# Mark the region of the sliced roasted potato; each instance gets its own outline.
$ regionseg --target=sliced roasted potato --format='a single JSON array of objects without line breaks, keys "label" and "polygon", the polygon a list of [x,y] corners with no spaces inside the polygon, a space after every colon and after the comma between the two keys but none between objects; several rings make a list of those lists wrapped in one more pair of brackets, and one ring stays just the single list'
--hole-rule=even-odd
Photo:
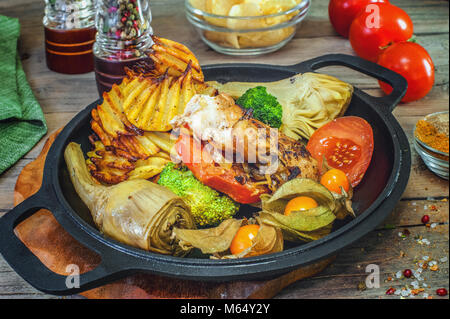
[{"label": "sliced roasted potato", "polygon": [[94,149],[87,153],[88,158],[86,161],[91,174],[98,182],[105,184],[116,184],[129,178],[128,173],[134,169],[135,165],[133,162],[122,156],[115,154],[115,152],[107,149],[100,140],[99,141],[94,142]]},{"label": "sliced roasted potato", "polygon": [[147,138],[156,145],[162,150],[167,153],[170,154],[170,153],[172,149],[175,144],[175,140],[171,138],[171,134],[167,132],[145,132],[144,135]]},{"label": "sliced roasted potato", "polygon": [[143,149],[147,152],[149,156],[152,156],[156,154],[160,151],[160,148],[145,134],[141,136],[135,136],[135,138]]},{"label": "sliced roasted potato", "polygon": [[168,153],[161,151],[154,155],[154,157],[157,157],[169,160],[171,160],[171,158],[169,154],[170,153]]},{"label": "sliced roasted potato", "polygon": [[110,92],[103,92],[103,102],[94,109],[91,113],[93,118],[101,127],[102,131],[111,137],[116,138],[120,135],[132,135],[141,134],[140,130],[129,122],[123,111],[123,107],[124,97],[130,95],[130,92],[134,92],[135,88],[137,87],[141,88],[142,82],[143,82],[141,78],[137,78],[130,81],[127,79],[119,85],[114,84]]},{"label": "sliced roasted potato", "polygon": [[[91,127],[92,129],[97,135],[100,139],[104,145],[109,146],[112,144],[111,137],[107,134],[99,123],[101,121],[97,121],[93,119],[91,122]],[[96,110],[95,108],[92,112],[92,113],[96,112]]]},{"label": "sliced roasted potato", "polygon": [[113,111],[110,106],[108,101],[104,99],[104,102],[100,105],[97,108],[98,115],[102,124],[102,126],[107,133],[112,137],[117,138],[119,134],[126,134],[127,132],[123,123],[117,115]]},{"label": "sliced roasted potato", "polygon": [[[160,150],[148,137],[142,136],[140,141],[149,150],[153,148],[151,156],[148,156],[144,159],[139,159],[133,156],[129,153],[120,148],[114,147],[105,147],[101,141],[97,141],[93,142],[94,149],[86,153],[87,157],[86,163],[91,174],[97,181],[103,184],[116,184],[129,179],[134,179],[138,178],[149,179],[160,173],[164,167],[170,160],[170,154]],[[128,141],[129,145],[133,145],[131,141]]]},{"label": "sliced roasted potato", "polygon": [[89,161],[91,157],[99,158],[103,157],[101,155],[96,152],[99,151],[104,151],[105,149],[105,145],[100,141],[95,141],[93,145],[94,145],[94,150],[87,152],[87,155]]},{"label": "sliced roasted potato", "polygon": [[160,157],[151,157],[146,160],[138,160],[136,163],[136,168],[129,173],[129,179],[136,179],[138,178],[149,179],[160,173],[169,161],[170,160]]},{"label": "sliced roasted potato", "polygon": [[204,77],[199,62],[192,52],[185,46],[177,42],[155,36],[151,37],[155,43],[152,47],[153,52],[148,55],[153,60],[155,69],[161,74],[167,73],[171,76],[177,77],[182,75],[185,71],[188,65],[191,64],[193,71],[193,76],[197,81],[204,82]]},{"label": "sliced roasted potato", "polygon": [[155,62],[155,68],[151,70],[145,67],[126,70],[127,75],[119,85],[114,84],[110,92],[103,93],[103,102],[92,110],[91,128],[94,132],[91,141],[95,147],[88,155],[87,163],[92,174],[100,183],[115,184],[130,178],[150,178],[160,173],[165,163],[170,160],[174,142],[169,133],[164,133],[172,129],[170,122],[176,115],[183,113],[186,105],[196,93],[213,95],[217,93],[216,89],[211,87],[203,82],[203,74],[196,58],[184,45],[165,39],[154,37],[155,43],[151,57]]},{"label": "sliced roasted potato", "polygon": [[147,117],[141,117],[137,126],[147,131],[153,131],[151,130],[160,131],[167,131],[172,129],[172,127],[169,123],[171,119],[164,119],[164,114],[169,112],[169,107],[167,103],[170,85],[173,79],[168,76],[164,76],[162,81],[160,84],[160,92],[156,106],[152,115]]},{"label": "sliced roasted potato", "polygon": [[[213,94],[217,91],[214,89],[208,89],[208,86],[202,82],[196,81],[194,77],[194,70],[190,63],[183,74],[177,78],[166,73],[158,78],[148,78],[141,82],[145,84],[132,84],[135,83],[142,83],[133,79],[127,87],[133,86],[135,90],[127,91],[128,95],[125,95],[125,101],[123,105],[123,109],[128,121],[134,126],[144,131],[152,131],[165,132],[172,129],[170,122],[175,116],[183,113],[186,105],[195,94],[200,93],[208,93]],[[144,90],[142,86],[146,87]]]}]

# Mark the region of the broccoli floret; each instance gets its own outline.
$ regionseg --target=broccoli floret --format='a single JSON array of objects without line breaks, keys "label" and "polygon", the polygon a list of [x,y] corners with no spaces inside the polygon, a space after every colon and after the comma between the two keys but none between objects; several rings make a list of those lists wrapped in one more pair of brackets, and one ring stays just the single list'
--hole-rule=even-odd
[{"label": "broccoli floret", "polygon": [[237,99],[236,103],[242,107],[246,109],[253,109],[253,114],[254,118],[274,128],[279,128],[282,123],[282,107],[278,101],[276,97],[267,92],[266,87],[261,86],[257,86],[257,87],[247,90],[241,97]]},{"label": "broccoli floret", "polygon": [[161,173],[157,183],[168,188],[183,199],[190,208],[195,222],[199,227],[216,226],[226,219],[232,218],[239,209],[239,204],[235,202],[227,196],[216,191],[197,180],[191,171],[184,167],[177,168],[174,163],[168,163]]}]

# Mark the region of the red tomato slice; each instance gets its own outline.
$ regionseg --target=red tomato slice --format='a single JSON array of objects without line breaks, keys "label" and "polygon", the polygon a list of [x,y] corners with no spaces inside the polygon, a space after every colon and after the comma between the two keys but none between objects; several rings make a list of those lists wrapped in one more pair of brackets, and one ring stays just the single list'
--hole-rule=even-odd
[{"label": "red tomato slice", "polygon": [[369,123],[360,117],[352,116],[346,116],[334,120],[324,125],[313,133],[307,145],[307,149],[318,162],[320,170],[322,167],[323,159],[325,156],[328,166],[339,169],[345,172],[353,188],[360,183],[370,163],[372,157],[374,145],[373,132]]}]

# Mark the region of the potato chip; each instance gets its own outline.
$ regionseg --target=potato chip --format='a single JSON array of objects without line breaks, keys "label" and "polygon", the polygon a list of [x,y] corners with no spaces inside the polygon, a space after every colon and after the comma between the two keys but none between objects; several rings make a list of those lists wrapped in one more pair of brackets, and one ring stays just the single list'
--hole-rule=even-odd
[{"label": "potato chip", "polygon": [[191,5],[191,6],[202,11],[206,11],[206,0],[191,0],[189,1]]},{"label": "potato chip", "polygon": [[245,48],[254,47],[265,47],[275,45],[279,43],[289,37],[295,31],[293,27],[288,27],[281,29],[273,30],[262,32],[246,33],[242,33],[239,37],[239,42],[241,47],[247,47]]},{"label": "potato chip", "polygon": [[298,5],[298,4],[302,2],[302,0],[263,0],[261,6],[264,15],[274,14],[286,11]]},{"label": "potato chip", "polygon": [[[241,30],[260,29],[284,23],[293,18],[299,11],[295,11],[287,15],[250,19],[238,19],[232,17],[254,17],[277,14],[293,8],[304,0],[235,0],[231,1],[223,0],[205,0],[205,11],[211,13],[231,16],[227,19],[205,18],[208,22],[214,25],[228,28],[234,30]],[[229,32],[204,31],[203,35],[207,40],[224,47],[228,47],[236,49],[255,48],[271,46],[277,44],[291,36],[295,29],[290,27],[279,30],[274,30],[248,33],[244,32],[235,33]]]},{"label": "potato chip", "polygon": [[[232,17],[259,16],[263,15],[263,14],[258,2],[245,2],[234,6],[230,9],[229,16]],[[257,29],[267,27],[266,23],[264,18],[256,19],[236,19],[230,18],[227,22],[227,27],[234,30],[240,30]]]},{"label": "potato chip", "polygon": [[205,38],[210,41],[218,44],[221,46],[229,47],[239,49],[240,47],[238,39],[238,33],[217,32],[215,31],[205,31],[204,34]]},{"label": "potato chip", "polygon": [[[244,2],[243,0],[206,0],[205,5],[205,12],[217,15],[225,16],[229,15],[230,9],[235,5]],[[205,20],[214,25],[222,27],[227,27],[227,19],[221,18],[215,18],[205,17]]]},{"label": "potato chip", "polygon": [[295,12],[293,13],[288,15],[284,15],[272,17],[269,17],[265,18],[265,21],[268,26],[278,25],[286,22],[290,20],[296,13]]},{"label": "potato chip", "polygon": [[206,12],[213,14],[225,16],[229,14],[231,7],[237,4],[243,3],[245,1],[243,0],[206,0],[205,4]]}]

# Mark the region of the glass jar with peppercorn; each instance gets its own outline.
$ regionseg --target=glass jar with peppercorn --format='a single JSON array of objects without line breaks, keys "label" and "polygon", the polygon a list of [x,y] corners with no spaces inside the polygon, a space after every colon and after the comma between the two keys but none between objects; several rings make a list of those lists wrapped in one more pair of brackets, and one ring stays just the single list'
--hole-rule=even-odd
[{"label": "glass jar with peppercorn", "polygon": [[150,50],[153,44],[152,35],[152,29],[150,25],[152,17],[149,4],[149,0],[98,0],[96,18],[96,26],[98,30],[94,47],[94,61],[97,85],[100,96],[105,91],[109,91],[114,83],[120,83],[125,75],[125,67],[131,67],[138,63],[140,64],[151,63],[146,53]]},{"label": "glass jar with peppercorn", "polygon": [[92,49],[95,38],[95,7],[94,0],[45,0],[45,14],[43,21],[45,37],[46,60],[48,68],[54,71],[62,73],[73,74],[87,73],[93,70],[93,53]]}]

